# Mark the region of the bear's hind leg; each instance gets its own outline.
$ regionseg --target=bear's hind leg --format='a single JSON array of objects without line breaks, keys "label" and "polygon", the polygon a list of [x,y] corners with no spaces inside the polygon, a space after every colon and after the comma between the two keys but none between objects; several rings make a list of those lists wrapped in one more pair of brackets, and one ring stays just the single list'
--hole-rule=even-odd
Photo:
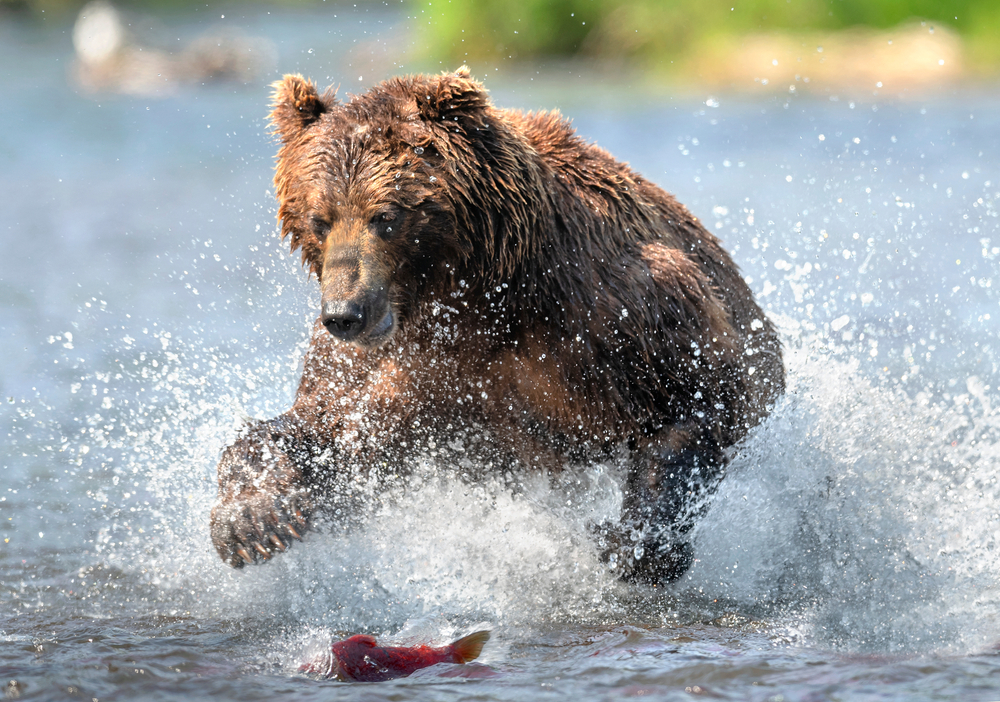
[{"label": "bear's hind leg", "polygon": [[708,499],[717,487],[726,463],[725,454],[710,432],[699,426],[688,426],[667,429],[635,453],[626,477],[621,522],[617,525],[604,525],[598,529],[603,559],[626,581],[658,585],[675,581],[685,573],[693,562],[695,553],[686,536],[698,518],[706,512]]}]

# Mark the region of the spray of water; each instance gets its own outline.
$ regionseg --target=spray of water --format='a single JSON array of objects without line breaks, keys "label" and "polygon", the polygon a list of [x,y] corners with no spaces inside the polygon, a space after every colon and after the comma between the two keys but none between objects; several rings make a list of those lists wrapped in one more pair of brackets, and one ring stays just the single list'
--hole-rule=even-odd
[{"label": "spray of water", "polygon": [[408,636],[445,640],[469,627],[527,629],[557,620],[607,625],[629,619],[659,624],[713,618],[732,611],[768,622],[776,636],[820,646],[873,652],[971,651],[993,643],[998,632],[997,545],[1000,541],[997,492],[998,422],[990,386],[972,376],[956,389],[877,379],[865,365],[869,346],[839,344],[841,322],[814,327],[781,317],[790,385],[769,419],[734,450],[728,474],[694,533],[697,563],[676,585],[651,591],[620,584],[598,560],[588,527],[617,515],[621,501],[614,465],[508,480],[470,481],[454,466],[426,456],[413,456],[408,477],[370,487],[369,507],[354,526],[328,522],[304,543],[266,564],[234,572],[220,562],[209,544],[208,513],[215,499],[215,467],[220,451],[248,418],[277,415],[292,396],[305,339],[253,362],[202,346],[197,332],[187,340],[161,329],[143,349],[127,339],[113,353],[121,375],[102,381],[114,389],[100,411],[87,419],[85,464],[98,467],[90,496],[108,515],[94,551],[101,562],[134,581],[133,599],[151,601],[160,612],[268,623],[303,650],[329,635],[366,631],[403,640]]},{"label": "spray of water", "polygon": [[698,562],[680,588],[721,599],[756,616],[784,618],[788,634],[813,643],[864,651],[975,650],[996,641],[998,492],[996,476],[998,420],[982,381],[970,376],[964,393],[950,395],[924,390],[911,395],[897,385],[873,383],[862,373],[856,356],[831,347],[828,338],[789,333],[795,322],[785,325],[791,385],[770,419],[741,446],[706,519],[697,526]]}]

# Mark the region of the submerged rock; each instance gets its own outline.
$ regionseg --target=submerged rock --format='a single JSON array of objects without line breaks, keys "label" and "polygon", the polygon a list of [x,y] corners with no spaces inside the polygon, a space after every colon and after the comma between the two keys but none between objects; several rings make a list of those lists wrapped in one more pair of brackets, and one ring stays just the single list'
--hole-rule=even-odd
[{"label": "submerged rock", "polygon": [[76,55],[71,78],[81,87],[91,92],[108,92],[152,96],[172,94],[184,86],[212,82],[247,83],[259,80],[274,65],[275,49],[265,38],[247,36],[236,30],[204,33],[176,52],[149,45],[133,32],[119,10],[106,0],[93,0],[81,10],[73,29],[73,42]]}]

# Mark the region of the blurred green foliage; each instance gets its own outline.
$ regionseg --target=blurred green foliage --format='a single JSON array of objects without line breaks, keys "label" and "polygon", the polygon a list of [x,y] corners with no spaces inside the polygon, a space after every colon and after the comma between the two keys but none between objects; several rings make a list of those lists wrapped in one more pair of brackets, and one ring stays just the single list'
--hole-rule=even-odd
[{"label": "blurred green foliage", "polygon": [[696,49],[703,49],[751,33],[782,31],[792,33],[822,32],[857,27],[887,29],[906,22],[919,20],[956,29],[963,40],[972,65],[994,71],[1000,64],[1000,0],[411,0],[424,41],[436,58],[451,62],[508,58],[526,60],[574,56],[632,60],[649,67],[664,66]]}]

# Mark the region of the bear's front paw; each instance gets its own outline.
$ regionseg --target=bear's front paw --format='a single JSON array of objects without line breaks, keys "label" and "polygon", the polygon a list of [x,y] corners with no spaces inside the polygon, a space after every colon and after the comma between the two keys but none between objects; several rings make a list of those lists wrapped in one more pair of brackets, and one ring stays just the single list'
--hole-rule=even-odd
[{"label": "bear's front paw", "polygon": [[213,543],[221,558],[231,566],[237,568],[269,559],[277,551],[285,551],[309,529],[309,520],[314,504],[306,490],[299,490],[286,494],[273,494],[265,491],[239,494],[221,501],[211,511],[211,534]]}]

